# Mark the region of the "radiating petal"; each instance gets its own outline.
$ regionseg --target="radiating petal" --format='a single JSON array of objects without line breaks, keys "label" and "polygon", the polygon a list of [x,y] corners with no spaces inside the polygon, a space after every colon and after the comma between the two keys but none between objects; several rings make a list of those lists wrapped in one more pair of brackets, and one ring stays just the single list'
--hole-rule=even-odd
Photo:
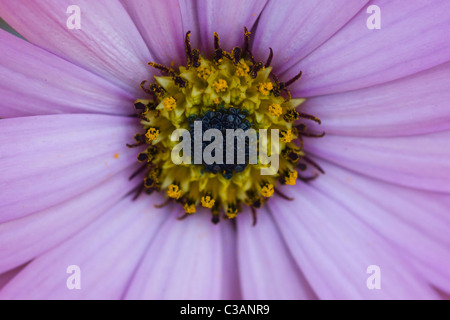
[{"label": "radiating petal", "polygon": [[7,119],[0,120],[0,166],[3,172],[0,182],[0,221],[6,221],[19,218],[34,212],[45,209],[69,199],[89,189],[134,163],[137,154],[137,150],[127,148],[126,143],[132,142],[134,133],[139,131],[136,125],[136,119],[101,115],[55,115],[34,117]]},{"label": "radiating petal", "polygon": [[[133,203],[130,197],[123,200],[79,233],[55,248],[38,257],[32,262],[12,281],[6,286],[0,295],[0,299],[102,299],[121,299],[131,277],[147,247],[161,224],[167,216],[167,211],[153,208],[155,201],[161,201],[156,197],[142,197]],[[78,266],[80,273],[81,290],[69,290],[66,283],[71,274],[66,273],[69,266]]]},{"label": "radiating petal", "polygon": [[178,0],[122,0],[123,3],[136,25],[147,45],[155,62],[170,66],[172,62],[176,65],[184,65],[186,61],[184,42],[185,35],[183,31],[180,8]]},{"label": "radiating petal", "polygon": [[[395,246],[391,244],[370,226],[351,214],[347,208],[334,199],[313,187],[303,184],[296,187],[295,200],[291,202],[283,201],[275,201],[269,202],[273,215],[292,254],[313,289],[321,299],[432,299],[438,297],[434,291]],[[372,273],[369,266],[379,266],[381,273],[381,290],[369,290],[368,280]],[[290,189],[286,188],[286,194]]]},{"label": "radiating petal", "polygon": [[138,180],[129,182],[128,178],[135,168],[130,168],[101,183],[77,197],[47,209],[20,219],[0,224],[0,272],[4,272],[31,260],[81,231],[107,210],[112,207],[137,184]]},{"label": "radiating petal", "polygon": [[327,162],[325,165],[328,173],[311,184],[327,196],[340,203],[357,218],[375,230],[392,244],[403,255],[412,260],[417,265],[421,275],[436,287],[450,292],[450,282],[443,279],[450,279],[450,237],[450,217],[447,212],[450,207],[450,194],[426,192],[402,187],[363,176],[338,167]]},{"label": "radiating petal", "polygon": [[244,26],[251,30],[260,15],[266,4],[267,0],[231,0],[227,1],[215,0],[179,0],[183,22],[184,32],[191,31],[192,35],[191,39],[193,47],[201,49],[203,53],[209,56],[214,52],[214,31],[219,34],[222,48],[230,52],[234,46],[242,46],[244,39]]},{"label": "radiating petal", "polygon": [[354,16],[369,0],[362,0],[339,1],[329,0],[286,0],[282,1],[274,0],[270,0],[267,4],[260,18],[254,35],[253,52],[258,61],[263,61],[267,58],[268,48],[273,48],[274,52],[274,57],[272,65],[276,73],[282,73],[294,65],[330,38]]},{"label": "radiating petal", "polygon": [[229,299],[230,290],[224,290],[224,281],[233,281],[230,276],[234,272],[228,272],[229,263],[223,254],[225,246],[233,245],[233,243],[224,243],[223,234],[226,228],[232,228],[231,224],[223,221],[217,225],[212,224],[206,211],[198,212],[182,221],[176,220],[176,215],[182,213],[178,210],[174,210],[150,246],[134,277],[126,295],[126,299],[186,299],[190,300],[203,299]]},{"label": "radiating petal", "polygon": [[81,29],[68,29],[68,20],[75,12],[67,9],[75,3],[70,0],[51,1],[53,0],[33,1],[20,0],[12,2],[7,0],[0,0],[0,15],[25,38],[29,41],[59,56],[101,76],[137,94],[140,93],[139,88],[140,81],[150,79],[150,72],[146,65],[151,56],[139,32],[119,0],[100,0],[96,1],[80,0],[76,1],[76,5],[80,8]]},{"label": "radiating petal", "polygon": [[61,113],[98,113],[127,115],[133,113],[133,101],[134,97],[125,91],[100,77],[25,41],[0,30],[0,97],[0,118],[4,118]]},{"label": "radiating petal", "polygon": [[311,129],[324,131],[334,135],[369,136],[373,137],[386,136],[403,136],[421,134],[450,130],[450,108],[448,107],[450,99],[450,63],[446,63],[429,70],[392,82],[359,90],[307,99],[302,106],[303,112],[317,116],[322,120],[322,126],[318,127],[312,122]]},{"label": "radiating petal", "polygon": [[0,275],[0,294],[5,286],[15,277],[22,271],[25,266],[26,265],[24,265],[14,269],[1,274]]},{"label": "radiating petal", "polygon": [[252,227],[252,218],[250,210],[246,210],[239,215],[237,219],[238,234],[238,256],[241,284],[244,299],[284,300],[289,299],[316,299],[315,295],[296,264],[282,239],[270,213],[264,208],[258,211],[257,225]]},{"label": "radiating petal", "polygon": [[375,0],[370,3],[376,5],[381,9],[381,30],[369,30],[366,26],[366,22],[370,15],[364,9],[350,22],[332,38],[288,71],[281,78],[286,80],[303,70],[303,79],[290,87],[294,96],[305,97],[342,92],[363,88],[398,79],[433,67],[446,62],[450,60],[450,43],[447,38],[450,31],[450,1],[411,0],[406,6],[402,1]]},{"label": "radiating petal", "polygon": [[325,138],[305,141],[306,148],[312,153],[322,158],[357,172],[393,183],[418,189],[442,192],[450,192],[450,161],[450,131],[417,136],[388,138],[371,138],[349,137],[327,135]]}]

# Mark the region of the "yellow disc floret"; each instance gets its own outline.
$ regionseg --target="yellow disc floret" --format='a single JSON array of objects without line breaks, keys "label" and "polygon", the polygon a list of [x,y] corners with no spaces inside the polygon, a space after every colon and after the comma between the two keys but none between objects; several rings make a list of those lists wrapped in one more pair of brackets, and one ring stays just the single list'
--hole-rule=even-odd
[{"label": "yellow disc floret", "polygon": [[153,141],[158,139],[160,132],[159,130],[153,127],[152,127],[147,130],[146,135],[145,135],[148,140],[149,141]]},{"label": "yellow disc floret", "polygon": [[268,198],[272,196],[274,192],[274,188],[273,184],[267,184],[262,187],[261,192],[262,196]]},{"label": "yellow disc floret", "polygon": [[212,196],[205,196],[201,198],[201,200],[202,206],[206,208],[210,208],[210,209],[214,207],[215,201],[215,200],[210,197]]},{"label": "yellow disc floret", "polygon": [[171,111],[175,109],[176,107],[176,101],[173,97],[169,97],[165,99],[163,103],[164,108],[168,111]]}]

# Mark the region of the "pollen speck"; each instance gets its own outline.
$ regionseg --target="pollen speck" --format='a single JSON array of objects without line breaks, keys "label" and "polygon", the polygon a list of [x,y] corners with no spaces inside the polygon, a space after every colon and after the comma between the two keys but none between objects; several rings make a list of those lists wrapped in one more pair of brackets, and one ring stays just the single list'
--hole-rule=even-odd
[{"label": "pollen speck", "polygon": [[119,153],[116,153],[114,156],[115,159],[119,159]]},{"label": "pollen speck", "polygon": [[282,131],[281,133],[282,137],[280,138],[283,142],[288,143],[290,143],[293,139],[293,135],[291,130],[286,130],[288,131]]}]

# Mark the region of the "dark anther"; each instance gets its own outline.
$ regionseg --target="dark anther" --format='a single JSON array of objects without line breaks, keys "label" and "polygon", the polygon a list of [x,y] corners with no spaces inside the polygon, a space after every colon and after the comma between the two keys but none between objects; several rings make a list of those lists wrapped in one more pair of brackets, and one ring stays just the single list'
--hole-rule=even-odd
[{"label": "dark anther", "polygon": [[149,159],[149,155],[146,153],[139,153],[138,157],[137,158],[139,162],[147,162]]},{"label": "dark anther", "polygon": [[257,212],[255,208],[255,207],[252,206],[250,207],[251,209],[253,221],[252,226],[256,226],[257,222]]},{"label": "dark anther", "polygon": [[299,117],[305,119],[311,120],[319,124],[320,126],[321,124],[321,120],[318,118],[314,116],[302,113],[299,113]]},{"label": "dark anther", "polygon": [[155,186],[155,180],[153,178],[149,177],[144,180],[144,184],[146,188],[151,188]]},{"label": "dark anther", "polygon": [[241,58],[242,51],[241,48],[237,47],[235,47],[234,49],[233,47],[232,54],[233,60],[236,65],[238,64]]},{"label": "dark anther", "polygon": [[130,148],[134,148],[142,146],[145,142],[138,142],[140,143],[132,144],[127,144],[127,147]]},{"label": "dark anther", "polygon": [[297,75],[290,80],[284,83],[284,88],[286,88],[301,78],[302,74],[302,71],[300,71]]},{"label": "dark anther", "polygon": [[191,62],[192,66],[197,68],[200,67],[200,51],[197,49],[193,49],[195,50],[192,50],[191,58]]},{"label": "dark anther", "polygon": [[145,84],[149,81],[145,80],[141,82],[140,87],[145,93],[149,94],[153,94],[154,93],[150,90],[145,88]]},{"label": "dark anther", "polygon": [[266,68],[270,66],[273,58],[273,52],[272,48],[268,48],[270,49],[270,53],[266,63],[265,66]]},{"label": "dark anther", "polygon": [[216,50],[220,49],[220,40],[219,36],[215,31],[214,34],[214,49]]},{"label": "dark anther", "polygon": [[250,34],[252,34],[248,31],[247,27],[244,27],[244,41],[245,39],[244,46],[244,50],[245,52],[249,52],[250,47],[249,42],[250,44]]},{"label": "dark anther", "polygon": [[147,105],[146,105],[143,103],[139,101],[134,104],[135,110],[140,113],[144,113],[147,109]]},{"label": "dark anther", "polygon": [[133,179],[147,168],[147,165],[144,165],[142,166],[138,169],[129,177],[129,181],[133,180]]},{"label": "dark anther", "polygon": [[307,165],[303,163],[299,163],[297,166],[297,168],[301,171],[305,171],[307,169]]},{"label": "dark anther", "polygon": [[325,171],[315,162],[306,156],[303,156],[302,159],[306,162],[311,165],[315,168],[320,172],[323,174],[325,174]]},{"label": "dark anther", "polygon": [[151,62],[147,63],[147,64],[154,68],[159,70],[165,73],[169,74],[174,71],[172,69],[165,66],[161,64],[159,64],[152,62]]},{"label": "dark anther", "polygon": [[293,201],[295,199],[293,198],[292,198],[286,195],[279,190],[275,188],[274,190],[276,194],[283,198],[284,199],[289,201]]},{"label": "dark anther", "polygon": [[181,88],[185,88],[186,86],[186,81],[179,76],[174,76],[173,79],[175,83],[175,84]]},{"label": "dark anther", "polygon": [[293,109],[289,109],[285,115],[284,114],[284,119],[288,122],[293,122],[299,119],[299,117],[300,113]]},{"label": "dark anther", "polygon": [[154,83],[150,85],[149,88],[151,92],[152,93],[157,96],[162,96],[164,94],[165,90],[164,88],[159,85],[155,83]]},{"label": "dark anther", "polygon": [[187,59],[187,64],[188,66],[191,65],[192,61],[191,62],[192,53],[192,49],[190,41],[191,31],[189,31],[186,33],[185,44],[185,48]]},{"label": "dark anther", "polygon": [[257,77],[257,73],[264,67],[262,63],[260,62],[253,64],[252,68],[250,72],[250,76],[254,79]]}]

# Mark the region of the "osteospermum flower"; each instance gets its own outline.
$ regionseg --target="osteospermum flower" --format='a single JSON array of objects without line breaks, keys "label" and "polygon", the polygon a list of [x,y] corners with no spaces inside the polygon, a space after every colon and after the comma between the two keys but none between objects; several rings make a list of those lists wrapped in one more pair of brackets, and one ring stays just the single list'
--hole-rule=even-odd
[{"label": "osteospermum flower", "polygon": [[[0,298],[219,299],[440,298],[450,292],[449,210],[450,205],[449,114],[450,44],[446,38],[450,30],[449,1],[337,1],[174,1],[0,1],[0,15],[28,41],[0,31],[0,118],[0,164],[3,172],[0,181]],[[280,132],[280,172],[264,178],[258,174],[261,164],[246,163],[240,166],[212,166],[208,163],[172,165],[169,152],[174,147],[168,137],[175,128],[191,128],[195,121],[221,129],[277,128]],[[370,30],[366,25],[368,5],[378,5],[382,15],[381,29]],[[74,5],[81,9],[80,30],[66,26],[67,8]],[[71,288],[67,280],[73,270],[80,273],[81,288]]]}]

